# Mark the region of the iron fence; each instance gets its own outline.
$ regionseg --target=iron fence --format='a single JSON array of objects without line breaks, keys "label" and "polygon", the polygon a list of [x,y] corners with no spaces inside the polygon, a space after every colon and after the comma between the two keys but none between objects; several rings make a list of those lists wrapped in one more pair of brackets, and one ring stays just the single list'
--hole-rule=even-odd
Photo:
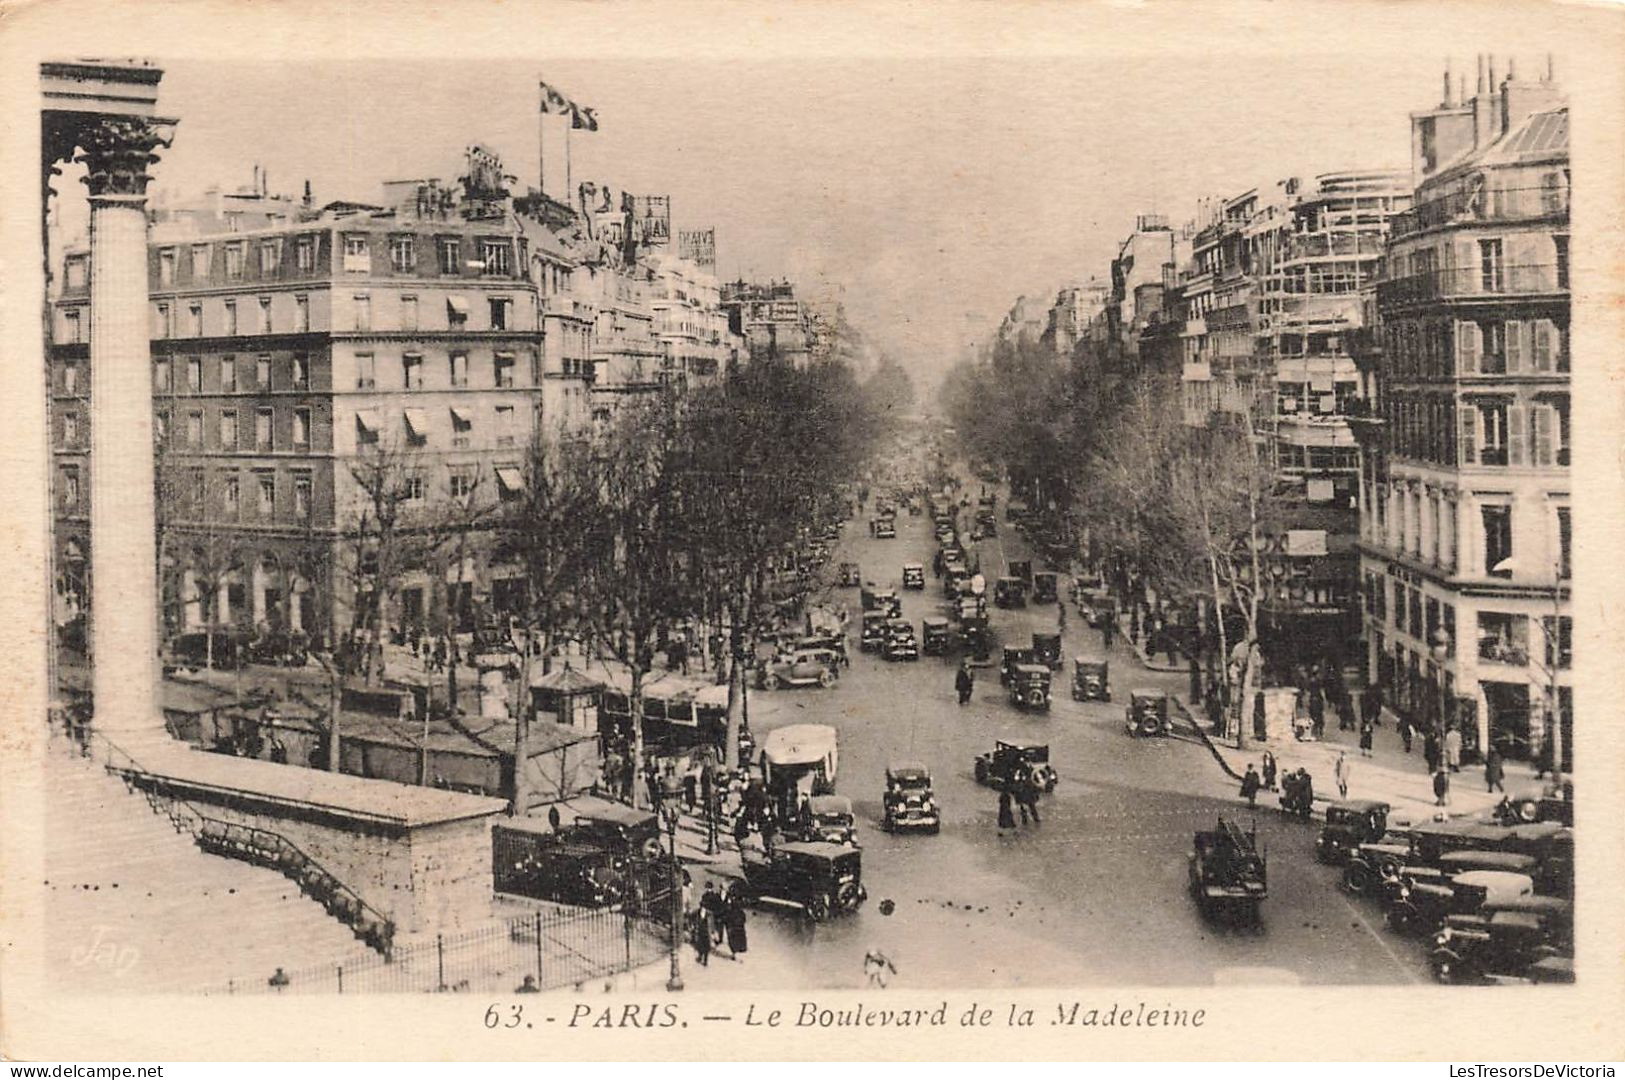
[{"label": "iron fence", "polygon": [[533,913],[465,931],[397,945],[388,959],[373,953],[360,953],[340,961],[299,969],[260,974],[205,988],[207,995],[284,993],[321,994],[469,992],[512,993],[530,977],[538,990],[565,988],[651,964],[666,955],[669,945],[669,928],[619,908]]}]

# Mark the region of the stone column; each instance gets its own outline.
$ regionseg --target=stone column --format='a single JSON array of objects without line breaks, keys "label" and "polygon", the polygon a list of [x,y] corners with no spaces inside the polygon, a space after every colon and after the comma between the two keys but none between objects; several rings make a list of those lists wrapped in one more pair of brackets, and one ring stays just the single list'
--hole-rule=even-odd
[{"label": "stone column", "polygon": [[80,131],[81,161],[87,165],[91,210],[91,527],[94,724],[101,731],[129,736],[162,736],[165,726],[159,705],[158,614],[151,371],[147,276],[146,171],[159,147],[168,145],[152,123],[142,118],[103,116],[89,120]]}]

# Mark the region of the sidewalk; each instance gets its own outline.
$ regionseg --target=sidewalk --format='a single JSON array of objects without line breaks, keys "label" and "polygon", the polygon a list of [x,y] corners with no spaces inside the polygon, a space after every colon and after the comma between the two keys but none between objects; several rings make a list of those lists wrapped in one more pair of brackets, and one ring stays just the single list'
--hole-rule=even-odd
[{"label": "sidewalk", "polygon": [[[1294,739],[1249,740],[1244,752],[1212,737],[1202,716],[1195,716],[1177,695],[1174,702],[1186,721],[1207,744],[1227,774],[1238,781],[1248,764],[1258,765],[1266,748],[1275,755],[1279,774],[1301,767],[1306,768],[1314,781],[1317,804],[1339,799],[1334,772],[1338,751],[1345,751],[1353,767],[1348,797],[1375,799],[1390,803],[1395,819],[1426,820],[1443,813],[1451,817],[1477,816],[1493,808],[1503,795],[1485,790],[1482,765],[1463,765],[1460,772],[1452,774],[1448,807],[1435,807],[1431,775],[1426,771],[1419,738],[1411,755],[1404,752],[1397,731],[1397,719],[1385,710],[1383,723],[1374,733],[1372,757],[1362,757],[1358,747],[1358,732],[1338,730],[1335,723],[1328,723],[1320,742],[1300,742]],[[1544,782],[1534,778],[1532,765],[1508,760],[1505,764],[1504,786],[1508,795],[1539,795]],[[1279,795],[1261,791],[1261,801],[1274,806]]]}]

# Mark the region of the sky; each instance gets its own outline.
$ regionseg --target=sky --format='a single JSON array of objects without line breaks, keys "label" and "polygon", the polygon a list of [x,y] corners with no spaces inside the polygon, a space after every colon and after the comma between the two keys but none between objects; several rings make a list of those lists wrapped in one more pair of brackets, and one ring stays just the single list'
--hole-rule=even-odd
[{"label": "sky", "polygon": [[1161,212],[1178,222],[1192,218],[1197,198],[1350,167],[1408,167],[1408,113],[1437,103],[1444,57],[1395,51],[1381,55],[971,57],[720,59],[377,60],[255,61],[162,58],[161,113],[180,119],[176,140],[155,169],[157,191],[183,193],[248,184],[256,163],[267,170],[272,190],[297,195],[309,178],[317,201],[376,199],[386,178],[458,176],[463,148],[475,141],[497,150],[522,187],[537,183],[538,77],[597,112],[601,129],[571,139],[573,178],[672,197],[674,229],[716,227],[720,273],[726,278],[787,277],[806,293],[839,295],[858,329],[927,385],[993,328],[1019,295],[1050,296],[1061,286],[1101,275],[1139,212]]}]

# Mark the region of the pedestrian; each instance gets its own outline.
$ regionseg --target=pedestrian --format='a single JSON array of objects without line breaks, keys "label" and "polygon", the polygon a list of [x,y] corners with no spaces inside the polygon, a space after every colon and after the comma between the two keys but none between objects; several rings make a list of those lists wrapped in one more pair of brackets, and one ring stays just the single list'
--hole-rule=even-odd
[{"label": "pedestrian", "polygon": [[1353,703],[1350,697],[1346,693],[1339,695],[1336,704],[1336,709],[1338,714],[1340,730],[1356,730],[1356,720]]},{"label": "pedestrian", "polygon": [[697,963],[701,966],[708,966],[709,958],[713,945],[711,914],[703,905],[692,915],[691,942],[696,952]]},{"label": "pedestrian", "polygon": [[1276,782],[1278,766],[1272,751],[1265,750],[1262,755],[1262,781],[1264,788],[1273,791],[1276,787]]},{"label": "pedestrian", "polygon": [[1346,799],[1348,794],[1348,788],[1352,772],[1352,763],[1348,760],[1344,751],[1340,751],[1335,766],[1334,773],[1341,798]]},{"label": "pedestrian", "polygon": [[870,948],[865,955],[863,966],[868,985],[884,989],[887,985],[890,977],[896,975],[897,971],[892,961],[878,948]]},{"label": "pedestrian", "polygon": [[1404,752],[1408,754],[1412,752],[1413,738],[1413,729],[1407,718],[1402,717],[1399,721],[1399,733],[1403,746]]},{"label": "pedestrian", "polygon": [[961,665],[956,675],[955,686],[957,692],[959,705],[963,706],[970,701],[974,684],[974,679],[967,661]]},{"label": "pedestrian", "polygon": [[1108,606],[1102,619],[1101,628],[1104,649],[1109,652],[1113,643],[1114,634],[1116,629],[1116,615],[1114,610]]},{"label": "pedestrian", "polygon": [[1450,772],[1459,772],[1462,746],[1462,737],[1460,731],[1452,724],[1447,729],[1444,740],[1445,762]]},{"label": "pedestrian", "polygon": [[1030,813],[1033,825],[1041,823],[1038,807],[1040,792],[1036,777],[1029,769],[1024,773],[1019,782],[1017,797],[1022,807],[1023,824]]},{"label": "pedestrian", "polygon": [[1542,738],[1542,743],[1537,755],[1537,770],[1533,776],[1537,779],[1543,778],[1547,773],[1555,773],[1553,740],[1549,737]]},{"label": "pedestrian", "polygon": [[1450,777],[1447,769],[1441,768],[1434,773],[1433,788],[1435,795],[1435,805],[1442,807],[1448,806],[1449,800]]},{"label": "pedestrian", "polygon": [[276,967],[274,974],[267,981],[268,985],[279,993],[290,985],[290,980],[282,967]]},{"label": "pedestrian", "polygon": [[1427,769],[1431,773],[1438,771],[1440,763],[1440,749],[1437,734],[1430,728],[1424,735],[1424,758]]},{"label": "pedestrian", "polygon": [[561,816],[557,804],[551,804],[549,808],[547,816],[551,830],[556,833],[560,830],[561,824]]},{"label": "pedestrian", "polygon": [[1504,769],[1502,758],[1498,749],[1492,747],[1486,755],[1484,769],[1487,793],[1498,790],[1505,794],[1503,783]]},{"label": "pedestrian", "polygon": [[708,920],[708,925],[714,944],[720,944],[723,938],[726,903],[724,895],[718,890],[715,881],[708,881],[700,900],[700,909]]},{"label": "pedestrian", "polygon": [[1256,809],[1256,797],[1262,785],[1260,777],[1255,767],[1249,762],[1241,781],[1240,793],[1249,803],[1250,808]]},{"label": "pedestrian", "polygon": [[1374,727],[1369,718],[1360,722],[1359,745],[1362,757],[1371,757],[1374,731]]},{"label": "pedestrian", "polygon": [[729,950],[735,960],[739,960],[747,952],[748,942],[745,907],[737,886],[729,894],[725,905],[724,916],[726,935]]},{"label": "pedestrian", "polygon": [[516,987],[514,992],[524,994],[539,993],[540,989],[537,984],[535,976],[527,974],[523,978],[521,985]]},{"label": "pedestrian", "polygon": [[1311,730],[1317,741],[1323,737],[1325,718],[1325,702],[1319,687],[1314,685],[1308,692],[1308,710]]},{"label": "pedestrian", "polygon": [[1012,803],[1012,797],[1007,785],[1000,788],[998,802],[998,827],[1002,835],[1004,830],[1015,828],[1015,821]]},{"label": "pedestrian", "polygon": [[698,777],[695,768],[691,766],[684,774],[682,778],[682,785],[684,804],[688,812],[693,813],[698,803]]},{"label": "pedestrian", "polygon": [[750,829],[750,822],[746,814],[742,811],[736,816],[733,827],[733,835],[736,843],[742,854],[745,842],[749,835]]}]

